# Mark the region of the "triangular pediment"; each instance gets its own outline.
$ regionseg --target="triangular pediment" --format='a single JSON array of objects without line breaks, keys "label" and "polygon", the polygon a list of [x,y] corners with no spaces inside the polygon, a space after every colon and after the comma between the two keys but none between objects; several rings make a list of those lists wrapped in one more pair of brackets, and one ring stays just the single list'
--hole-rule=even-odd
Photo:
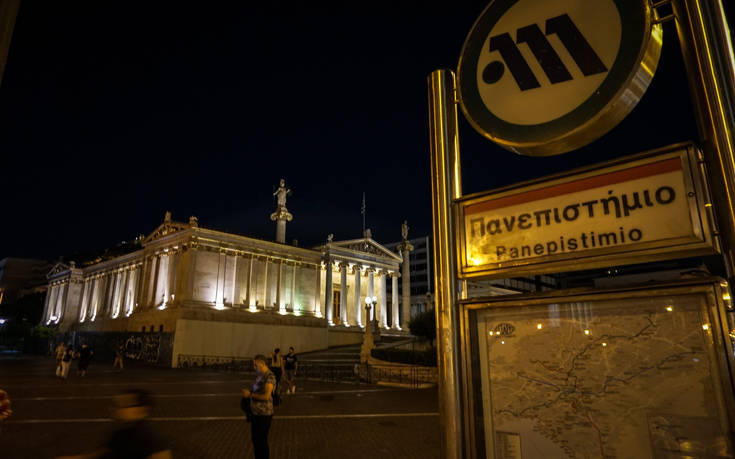
[{"label": "triangular pediment", "polygon": [[170,212],[166,212],[164,222],[160,225],[143,241],[143,245],[174,233],[188,229],[193,225],[180,222],[172,221]]},{"label": "triangular pediment", "polygon": [[60,262],[57,262],[47,274],[46,277],[49,278],[60,273],[70,270],[70,266],[64,263]]},{"label": "triangular pediment", "polygon": [[358,252],[366,253],[372,255],[391,259],[395,261],[402,262],[402,258],[398,255],[375,241],[371,238],[361,238],[345,241],[332,242],[330,247],[335,247],[342,248]]}]

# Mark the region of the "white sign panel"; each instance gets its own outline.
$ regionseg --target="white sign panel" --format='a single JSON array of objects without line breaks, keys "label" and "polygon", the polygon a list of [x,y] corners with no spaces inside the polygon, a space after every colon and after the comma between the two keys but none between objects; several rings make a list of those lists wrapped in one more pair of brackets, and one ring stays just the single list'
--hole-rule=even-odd
[{"label": "white sign panel", "polygon": [[619,252],[629,253],[644,248],[686,245],[707,240],[698,208],[697,197],[686,155],[668,153],[629,165],[622,161],[623,165],[571,176],[563,179],[481,198],[462,204],[463,231],[463,266],[465,273],[490,269],[505,269],[514,265],[537,265],[572,258],[579,261],[573,268],[591,257],[603,258]]}]

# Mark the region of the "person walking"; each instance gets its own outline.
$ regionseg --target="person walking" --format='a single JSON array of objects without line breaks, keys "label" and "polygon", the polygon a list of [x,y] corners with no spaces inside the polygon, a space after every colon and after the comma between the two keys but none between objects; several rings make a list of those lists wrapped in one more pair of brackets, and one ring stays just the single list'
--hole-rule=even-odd
[{"label": "person walking", "polygon": [[270,368],[275,376],[276,380],[276,386],[275,390],[280,391],[280,383],[283,372],[283,359],[280,353],[280,348],[275,348],[271,356],[271,361]]},{"label": "person walking", "polygon": [[122,372],[123,368],[124,349],[122,345],[119,345],[116,350],[115,352],[115,356],[113,364],[113,369],[117,368],[118,363]]},{"label": "person walking", "polygon": [[66,343],[62,342],[58,344],[54,351],[56,360],[56,376],[61,377],[62,368],[61,363],[67,349]]},{"label": "person walking", "polygon": [[71,363],[74,357],[74,353],[73,349],[70,345],[66,350],[66,351],[62,358],[60,365],[61,370],[59,376],[62,379],[67,380],[70,369]]},{"label": "person walking", "polygon": [[56,459],[127,458],[172,459],[172,454],[170,449],[163,440],[156,435],[146,419],[149,415],[151,406],[151,396],[145,391],[138,389],[131,389],[116,396],[114,402],[114,417],[116,421],[116,429],[99,449],[90,453],[68,456],[61,456]]},{"label": "person walking", "polygon": [[82,377],[86,376],[87,369],[94,353],[87,343],[83,343],[81,348],[77,356],[79,359],[77,375]]},{"label": "person walking", "polygon": [[256,374],[256,378],[251,390],[243,389],[242,392],[247,421],[251,423],[251,437],[253,445],[255,459],[269,459],[268,435],[274,410],[272,396],[277,383],[274,373],[267,367],[265,355],[259,354],[254,357],[253,363]]},{"label": "person walking", "polygon": [[289,351],[287,355],[283,357],[284,365],[284,380],[286,384],[287,388],[287,393],[291,394],[295,393],[296,386],[295,385],[295,378],[298,366],[298,359],[294,352],[294,348],[289,346]]}]

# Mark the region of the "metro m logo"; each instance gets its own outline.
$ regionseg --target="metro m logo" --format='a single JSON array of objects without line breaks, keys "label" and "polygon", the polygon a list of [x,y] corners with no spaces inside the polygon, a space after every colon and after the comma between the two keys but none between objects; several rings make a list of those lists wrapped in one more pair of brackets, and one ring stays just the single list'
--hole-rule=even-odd
[{"label": "metro m logo", "polygon": [[545,25],[545,35],[536,23],[516,29],[516,42],[514,42],[509,32],[489,37],[489,50],[499,52],[503,62],[496,60],[486,65],[482,72],[482,79],[487,84],[494,84],[502,78],[506,65],[521,91],[537,88],[541,85],[516,45],[526,43],[549,80],[553,84],[571,80],[572,76],[546,37],[550,35],[557,36],[584,76],[588,76],[606,72],[608,69],[568,15],[563,14],[546,20]]}]

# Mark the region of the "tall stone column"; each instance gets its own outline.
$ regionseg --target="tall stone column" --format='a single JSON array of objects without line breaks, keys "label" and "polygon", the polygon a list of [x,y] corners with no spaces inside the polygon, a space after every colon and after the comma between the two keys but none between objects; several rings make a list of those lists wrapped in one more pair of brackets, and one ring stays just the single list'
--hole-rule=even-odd
[{"label": "tall stone column", "polygon": [[177,279],[177,268],[179,263],[180,253],[172,248],[168,253],[168,261],[167,276],[165,292],[165,300],[167,304],[172,304],[175,291],[175,286]]},{"label": "tall stone column", "polygon": [[216,309],[224,309],[225,282],[226,278],[226,252],[220,248],[218,255],[218,264],[215,294],[214,302]]},{"label": "tall stone column", "polygon": [[89,281],[85,280],[83,283],[82,295],[81,300],[80,310],[79,317],[80,324],[86,320],[86,314],[88,305],[88,301]]},{"label": "tall stone column", "polygon": [[269,260],[266,256],[264,264],[264,287],[263,300],[264,306],[263,304],[263,309],[269,309],[270,294],[270,290],[268,280]]},{"label": "tall stone column", "polygon": [[231,284],[232,286],[230,302],[232,307],[239,307],[240,299],[240,292],[238,280],[238,261],[239,255],[236,251],[233,256],[233,260],[232,279]]},{"label": "tall stone column", "polygon": [[402,307],[401,328],[408,331],[408,323],[410,320],[410,303],[411,299],[410,278],[410,252],[414,250],[413,245],[404,238],[404,239],[397,247],[401,253],[403,259],[402,268]]},{"label": "tall stone column", "polygon": [[283,264],[283,260],[279,260],[278,265],[277,281],[276,292],[276,309],[280,311],[283,307],[281,300],[282,296],[282,278]]},{"label": "tall stone column", "polygon": [[253,276],[254,258],[254,254],[251,254],[249,265],[247,285],[246,296],[245,301],[245,305],[249,308],[252,306],[251,301],[252,284]]},{"label": "tall stone column", "polygon": [[379,301],[380,311],[379,316],[380,328],[387,328],[387,285],[386,278],[387,274],[384,270],[379,277],[380,292]]},{"label": "tall stone column", "polygon": [[289,193],[290,195],[290,189],[285,187],[285,180],[281,179],[279,188],[272,194],[277,197],[277,210],[270,216],[271,220],[277,222],[276,233],[276,242],[285,243],[286,223],[292,221],[293,217],[288,211],[286,207],[286,198]]},{"label": "tall stone column", "polygon": [[392,321],[391,325],[393,329],[399,330],[401,329],[399,319],[400,316],[399,311],[398,281],[399,274],[396,272],[391,272],[392,290]]},{"label": "tall stone column", "polygon": [[292,267],[291,285],[290,294],[290,307],[292,311],[296,311],[296,302],[295,304],[296,298],[295,292],[296,286],[296,281],[297,265],[295,262]]},{"label": "tall stone column", "polygon": [[[372,299],[375,295],[374,294],[374,273],[375,269],[371,267],[367,269],[368,275],[368,289],[367,296]],[[370,309],[369,317],[366,317],[366,321],[368,324],[374,319],[375,311],[375,304]]]},{"label": "tall stone column", "polygon": [[362,326],[362,315],[361,292],[361,267],[359,264],[355,264],[353,268],[355,279],[354,305],[355,319],[357,326]]},{"label": "tall stone column", "polygon": [[329,325],[333,325],[333,287],[332,282],[333,272],[333,268],[331,259],[327,259],[326,266],[326,275],[325,296],[325,300],[326,318]]},{"label": "tall stone column", "polygon": [[320,301],[321,295],[321,273],[322,269],[321,264],[316,264],[316,282],[314,300],[314,312],[313,310],[314,315],[318,317],[322,317]]},{"label": "tall stone column", "polygon": [[55,299],[58,292],[57,288],[54,284],[48,288],[46,299],[46,304],[44,318],[44,323],[49,322],[54,314],[55,303],[56,299]]},{"label": "tall stone column", "polygon": [[342,261],[339,266],[340,268],[340,281],[341,285],[340,300],[340,320],[343,325],[349,326],[347,315],[347,273],[348,263]]}]

